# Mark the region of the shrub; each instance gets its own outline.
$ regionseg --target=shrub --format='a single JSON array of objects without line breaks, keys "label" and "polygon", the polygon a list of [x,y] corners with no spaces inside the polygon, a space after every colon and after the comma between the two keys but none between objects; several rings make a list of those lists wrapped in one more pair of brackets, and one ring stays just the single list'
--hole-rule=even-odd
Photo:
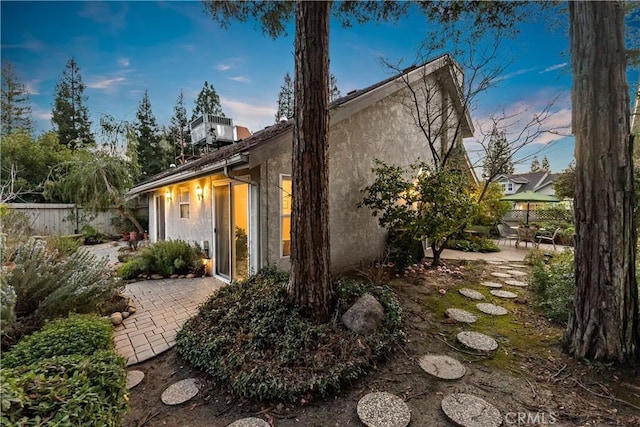
[{"label": "shrub", "polygon": [[9,209],[5,206],[0,205],[0,259],[4,260],[11,259],[18,248],[24,244],[31,232],[29,217],[24,213]]},{"label": "shrub", "polygon": [[[215,382],[227,385],[234,395],[261,400],[278,400],[295,401],[308,394],[325,396],[338,390],[345,384],[353,381],[364,374],[374,361],[386,355],[395,344],[403,338],[399,306],[391,289],[353,281],[339,281],[335,286],[337,305],[331,322],[320,326],[300,316],[296,308],[288,305],[286,287],[289,275],[272,269],[265,269],[242,282],[234,283],[220,290],[201,306],[197,315],[188,321],[177,336],[178,351],[192,365],[207,372]],[[359,336],[346,330],[341,324],[340,317],[358,297],[367,291],[377,298],[385,309],[385,315],[379,330],[368,336]]]},{"label": "shrub", "polygon": [[78,236],[56,236],[48,241],[48,246],[50,251],[57,251],[59,258],[65,258],[71,255],[77,251],[83,244],[83,238]]},{"label": "shrub", "polygon": [[447,243],[447,248],[468,252],[478,252],[482,253],[495,252],[499,252],[500,250],[496,244],[490,239],[483,237],[479,237],[481,238],[461,239],[460,240],[450,239]]},{"label": "shrub", "polygon": [[118,274],[125,279],[133,278],[142,273],[153,274],[159,274],[165,276],[169,276],[175,274],[186,274],[190,273],[199,274],[203,272],[203,266],[201,260],[203,256],[202,250],[198,247],[192,247],[187,242],[179,241],[164,241],[158,242],[142,251],[139,258],[134,259],[127,262],[118,270]]},{"label": "shrub", "polygon": [[107,259],[97,260],[92,254],[82,250],[76,252],[66,259],[58,261],[56,252],[48,252],[43,241],[31,239],[16,252],[14,259],[15,267],[7,276],[7,283],[15,291],[16,297],[15,313],[18,321],[27,324],[29,329],[34,330],[39,328],[44,320],[67,316],[71,312],[83,313],[96,312],[99,303],[112,297],[121,287],[120,281],[112,277],[106,267]]},{"label": "shrub", "polygon": [[47,324],[40,330],[22,339],[8,352],[3,355],[3,367],[13,368],[23,365],[28,365],[49,357],[78,354],[83,355],[90,355],[99,350],[107,350],[115,348],[112,341],[113,333],[113,328],[108,320],[93,316],[73,316],[68,318],[57,320]]},{"label": "shrub", "polygon": [[12,325],[15,320],[15,307],[16,297],[14,289],[9,285],[4,274],[0,275],[0,333],[4,333]]},{"label": "shrub", "polygon": [[543,262],[538,262],[534,265],[531,283],[531,288],[537,295],[537,305],[541,307],[546,316],[559,323],[566,324],[570,312],[572,308],[574,294],[575,290],[574,263],[574,259],[573,255],[569,250],[554,256],[546,266]]},{"label": "shrub", "polygon": [[121,426],[121,418],[127,408],[125,359],[112,351],[98,350],[91,356],[77,354],[53,357],[36,361],[32,364],[0,369],[0,385],[2,392],[2,425],[13,426],[39,426],[43,425],[62,426]]}]

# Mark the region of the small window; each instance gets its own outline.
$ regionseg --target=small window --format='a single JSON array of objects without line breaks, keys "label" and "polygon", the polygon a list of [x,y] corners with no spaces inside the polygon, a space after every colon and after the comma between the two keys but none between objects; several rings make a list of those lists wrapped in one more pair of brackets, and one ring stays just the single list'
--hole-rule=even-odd
[{"label": "small window", "polygon": [[180,218],[189,218],[190,216],[189,208],[190,200],[190,194],[188,189],[181,189],[179,192],[179,200],[180,214]]},{"label": "small window", "polygon": [[292,191],[292,182],[290,176],[282,175],[280,188],[281,192],[281,236],[281,253],[282,257],[289,257],[291,253],[291,213]]},{"label": "small window", "polygon": [[510,181],[507,185],[507,191],[509,192],[513,192],[513,183],[511,182]]}]

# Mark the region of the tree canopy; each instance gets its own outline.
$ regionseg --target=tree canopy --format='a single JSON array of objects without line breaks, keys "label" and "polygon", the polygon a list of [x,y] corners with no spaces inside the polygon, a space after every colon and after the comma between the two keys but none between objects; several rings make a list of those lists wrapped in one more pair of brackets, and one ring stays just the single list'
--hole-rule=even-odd
[{"label": "tree canopy", "polygon": [[33,131],[31,116],[32,111],[28,92],[25,85],[19,81],[13,64],[9,61],[5,61],[2,66],[2,85],[0,102],[1,120],[0,135],[6,136],[16,131],[21,130],[30,133]]}]

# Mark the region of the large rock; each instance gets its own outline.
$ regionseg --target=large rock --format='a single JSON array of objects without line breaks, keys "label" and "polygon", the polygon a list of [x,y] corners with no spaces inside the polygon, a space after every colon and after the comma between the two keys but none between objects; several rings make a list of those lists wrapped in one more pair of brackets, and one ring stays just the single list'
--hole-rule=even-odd
[{"label": "large rock", "polygon": [[384,314],[384,310],[380,303],[370,294],[364,294],[348,309],[342,317],[342,322],[349,330],[362,335],[368,335],[375,331],[378,327]]},{"label": "large rock", "polygon": [[122,313],[117,312],[112,314],[111,313],[110,319],[111,323],[115,326],[122,324],[123,318],[121,314]]}]

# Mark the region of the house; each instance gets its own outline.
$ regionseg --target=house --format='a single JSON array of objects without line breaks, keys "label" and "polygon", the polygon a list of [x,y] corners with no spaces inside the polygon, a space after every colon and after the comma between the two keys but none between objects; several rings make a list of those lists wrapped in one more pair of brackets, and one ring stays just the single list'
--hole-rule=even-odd
[{"label": "house", "polygon": [[520,193],[526,191],[532,191],[544,195],[555,196],[555,191],[553,187],[553,184],[560,174],[541,171],[522,174],[507,174],[501,175],[496,178],[496,182],[500,184],[503,188],[505,195]]},{"label": "house", "polygon": [[[130,196],[149,195],[149,228],[151,240],[178,239],[199,243],[212,257],[212,274],[225,281],[240,279],[266,265],[274,265],[284,269],[289,269],[293,120],[280,122],[195,160],[165,171],[139,184],[129,192]],[[334,272],[348,269],[381,256],[385,246],[386,234],[368,209],[356,207],[362,200],[361,190],[373,181],[374,158],[404,167],[419,160],[432,159],[424,134],[415,124],[406,104],[401,102],[409,93],[405,81],[412,85],[428,82],[438,89],[429,98],[435,109],[445,107],[450,114],[437,114],[440,119],[447,115],[449,123],[461,125],[454,142],[440,136],[440,150],[452,143],[462,144],[462,138],[472,136],[473,130],[469,116],[463,113],[461,94],[462,70],[450,56],[445,55],[363,89],[352,92],[331,104],[329,148],[329,192],[331,259]]]}]

